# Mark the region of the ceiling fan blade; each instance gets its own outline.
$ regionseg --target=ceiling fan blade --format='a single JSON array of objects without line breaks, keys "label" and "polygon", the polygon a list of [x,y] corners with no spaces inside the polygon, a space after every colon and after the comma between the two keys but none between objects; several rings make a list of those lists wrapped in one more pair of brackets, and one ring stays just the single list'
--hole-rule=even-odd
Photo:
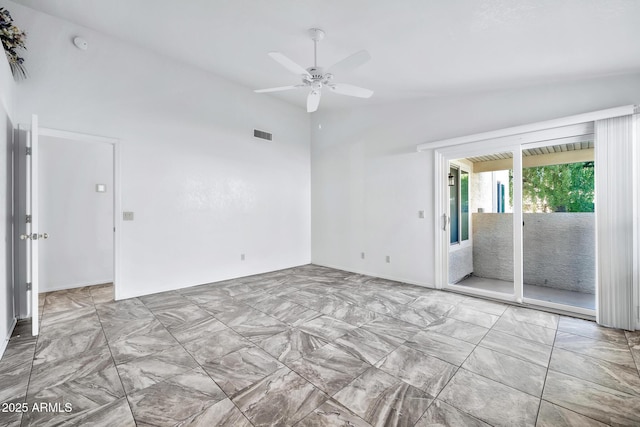
[{"label": "ceiling fan blade", "polygon": [[255,93],[263,93],[274,92],[283,91],[304,87],[304,85],[292,85],[288,86],[278,87],[262,89],[254,90]]},{"label": "ceiling fan blade", "polygon": [[363,88],[347,84],[341,84],[333,84],[329,86],[333,92],[343,95],[364,98],[368,98],[373,95],[373,91],[368,89]]},{"label": "ceiling fan blade", "polygon": [[268,55],[273,59],[291,72],[297,75],[306,75],[311,77],[308,71],[281,53],[279,52],[269,52]]},{"label": "ceiling fan blade", "polygon": [[333,74],[339,74],[346,71],[349,71],[365,63],[371,59],[370,54],[366,50],[362,50],[343,59],[330,67],[327,71]]},{"label": "ceiling fan blade", "polygon": [[318,90],[314,90],[309,93],[309,94],[307,98],[307,111],[308,113],[315,112],[318,108],[321,96],[321,92]]}]

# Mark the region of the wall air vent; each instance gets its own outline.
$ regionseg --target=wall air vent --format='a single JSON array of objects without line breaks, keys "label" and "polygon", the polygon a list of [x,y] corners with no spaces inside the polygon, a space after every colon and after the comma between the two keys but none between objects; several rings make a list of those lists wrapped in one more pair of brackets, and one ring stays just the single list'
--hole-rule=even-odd
[{"label": "wall air vent", "polygon": [[267,132],[254,129],[254,137],[270,141],[272,141],[272,134]]}]

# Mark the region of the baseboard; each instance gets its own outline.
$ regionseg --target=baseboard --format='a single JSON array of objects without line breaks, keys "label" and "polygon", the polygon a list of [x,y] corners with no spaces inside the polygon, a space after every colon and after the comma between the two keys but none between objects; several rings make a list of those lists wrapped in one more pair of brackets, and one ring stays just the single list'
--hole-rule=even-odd
[{"label": "baseboard", "polygon": [[17,319],[15,318],[14,317],[11,325],[8,330],[8,334],[6,338],[0,343],[0,359],[2,359],[2,355],[3,356],[13,332],[15,327],[17,323]]},{"label": "baseboard", "polygon": [[349,272],[357,274],[360,274],[383,279],[388,280],[400,282],[426,288],[435,289],[435,287],[433,284],[423,283],[401,277],[387,276],[376,273],[369,272],[364,270],[360,270],[348,268],[341,266],[329,264],[314,262],[312,260],[312,264],[320,266]]}]

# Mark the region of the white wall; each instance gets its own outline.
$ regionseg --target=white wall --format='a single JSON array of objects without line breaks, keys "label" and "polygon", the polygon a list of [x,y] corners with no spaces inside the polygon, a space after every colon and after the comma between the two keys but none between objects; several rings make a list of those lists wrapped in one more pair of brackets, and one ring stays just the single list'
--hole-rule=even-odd
[{"label": "white wall", "polygon": [[[39,138],[39,213],[38,217],[40,233],[48,232],[49,238],[39,245],[40,292],[113,282],[113,189],[113,146],[107,143],[80,141],[44,136]],[[96,192],[96,184],[105,184],[107,192],[102,193]]]},{"label": "white wall", "polygon": [[13,183],[12,160],[13,126],[12,117],[14,113],[14,96],[15,86],[6,57],[0,48],[0,278],[2,285],[0,289],[0,358],[3,354],[14,324],[14,293],[13,286],[12,249],[13,244],[12,235],[12,187]]},{"label": "white wall", "polygon": [[[309,117],[304,111],[209,74],[59,19],[10,3],[13,17],[29,34],[29,48],[25,63],[31,77],[19,85],[17,115],[20,122],[28,122],[31,113],[38,113],[42,127],[120,138],[121,142],[121,198],[123,211],[134,211],[135,221],[115,224],[121,229],[119,297],[129,297],[290,267],[310,263],[310,194]],[[76,50],[71,41],[75,35],[81,35],[90,43],[87,51]],[[273,142],[254,139],[253,128],[273,132]],[[240,261],[240,253],[246,254],[246,261]]]},{"label": "white wall", "polygon": [[[634,74],[522,89],[445,98],[424,99],[395,104],[330,112],[320,110],[312,116],[312,262],[320,264],[428,286],[434,286],[434,268],[433,151],[416,152],[416,146],[422,143],[563,117],[617,106],[640,103],[640,74]],[[426,210],[426,219],[418,219],[417,210]],[[385,263],[385,255],[391,256],[391,263]],[[364,261],[360,257],[361,252],[367,253]]]}]

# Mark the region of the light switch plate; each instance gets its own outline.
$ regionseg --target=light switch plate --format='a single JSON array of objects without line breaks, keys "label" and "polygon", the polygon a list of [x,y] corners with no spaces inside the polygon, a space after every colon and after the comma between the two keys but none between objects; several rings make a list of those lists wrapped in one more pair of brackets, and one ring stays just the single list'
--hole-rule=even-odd
[{"label": "light switch plate", "polygon": [[102,193],[106,192],[106,184],[96,184],[96,192]]},{"label": "light switch plate", "polygon": [[123,221],[133,221],[134,219],[134,212],[126,211],[124,211],[123,214]]}]

